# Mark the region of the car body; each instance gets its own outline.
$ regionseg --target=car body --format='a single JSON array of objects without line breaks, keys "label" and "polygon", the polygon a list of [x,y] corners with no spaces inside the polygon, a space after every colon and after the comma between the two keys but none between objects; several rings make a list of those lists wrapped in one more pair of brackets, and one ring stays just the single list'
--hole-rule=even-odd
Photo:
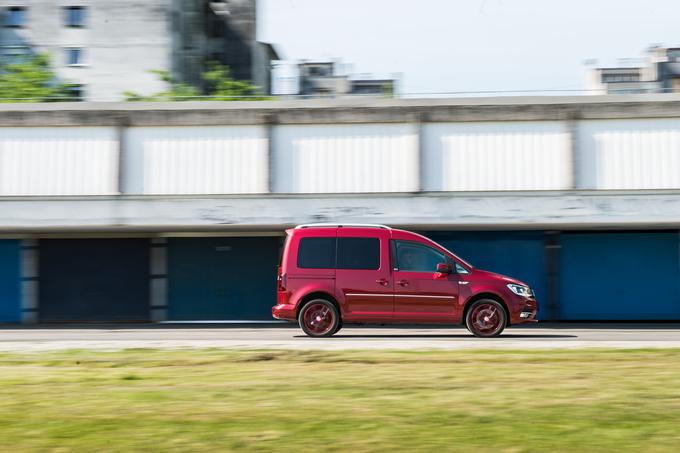
[{"label": "car body", "polygon": [[435,242],[419,234],[380,225],[353,225],[309,224],[288,230],[278,274],[277,302],[272,311],[274,318],[299,322],[302,329],[310,336],[330,336],[337,332],[344,323],[375,324],[405,323],[410,324],[465,324],[474,335],[484,337],[498,336],[507,325],[536,321],[537,303],[529,286],[515,279],[476,268]]}]

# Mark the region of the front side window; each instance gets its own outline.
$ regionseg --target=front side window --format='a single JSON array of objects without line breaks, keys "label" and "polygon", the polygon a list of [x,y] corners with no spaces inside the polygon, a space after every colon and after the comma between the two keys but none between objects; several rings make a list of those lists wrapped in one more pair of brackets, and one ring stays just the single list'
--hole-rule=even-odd
[{"label": "front side window", "polygon": [[67,27],[85,27],[85,13],[86,9],[82,6],[69,6],[64,8],[64,22]]},{"label": "front side window", "polygon": [[297,261],[297,268],[318,269],[331,269],[335,267],[336,255],[336,237],[312,237],[310,238],[301,238],[299,243]]},{"label": "front side window", "polygon": [[26,26],[27,16],[27,11],[25,7],[9,7],[6,12],[5,25],[7,27],[19,28]]},{"label": "front side window", "polygon": [[380,268],[380,240],[376,238],[343,237],[338,239],[337,258],[337,269],[355,269],[374,270]]},{"label": "front side window", "polygon": [[414,242],[404,241],[395,241],[395,255],[396,267],[401,271],[425,272],[432,273],[436,272],[437,264],[450,262],[446,258],[444,254],[426,245]]}]

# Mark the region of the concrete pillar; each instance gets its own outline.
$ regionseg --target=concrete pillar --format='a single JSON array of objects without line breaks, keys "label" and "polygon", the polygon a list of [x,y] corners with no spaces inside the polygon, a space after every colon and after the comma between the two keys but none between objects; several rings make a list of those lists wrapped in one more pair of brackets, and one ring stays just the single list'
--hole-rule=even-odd
[{"label": "concrete pillar", "polygon": [[154,322],[159,322],[167,320],[167,238],[152,238],[150,245],[150,320]]},{"label": "concrete pillar", "polygon": [[546,231],[545,236],[546,277],[547,291],[547,304],[543,305],[548,309],[542,311],[541,318],[553,321],[558,321],[560,317],[560,260],[561,244],[559,231]]},{"label": "concrete pillar", "polygon": [[127,172],[128,165],[127,164],[129,158],[128,153],[129,152],[126,140],[127,136],[127,131],[129,120],[126,118],[122,118],[116,128],[117,133],[118,147],[118,166],[117,170],[118,178],[117,185],[119,194],[123,194],[129,192],[129,184]]},{"label": "concrete pillar", "polygon": [[21,241],[21,299],[22,323],[27,324],[37,323],[39,319],[39,288],[38,245],[38,241],[34,239],[26,239]]},{"label": "concrete pillar", "polygon": [[578,122],[575,118],[571,117],[566,120],[566,126],[570,151],[572,170],[572,174],[571,189],[579,189],[584,185],[583,176],[581,169],[582,163],[582,159],[579,153],[578,134]]},{"label": "concrete pillar", "polygon": [[418,120],[415,126],[417,137],[417,154],[418,176],[418,191],[421,192],[425,191],[427,187],[426,176],[426,161],[425,163],[426,155],[426,145],[424,137],[424,129],[427,118],[426,119],[426,114],[423,113],[418,116]]},{"label": "concrete pillar", "polygon": [[264,127],[266,128],[267,146],[267,159],[268,163],[267,174],[267,189],[269,193],[275,192],[276,188],[275,184],[276,166],[275,150],[276,142],[276,136],[275,132],[276,124],[276,115],[270,115],[266,118]]}]

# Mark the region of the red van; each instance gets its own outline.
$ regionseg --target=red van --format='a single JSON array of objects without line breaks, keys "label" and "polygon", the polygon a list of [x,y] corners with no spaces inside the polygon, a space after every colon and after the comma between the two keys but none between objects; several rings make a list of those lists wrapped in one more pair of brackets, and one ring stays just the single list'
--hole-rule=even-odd
[{"label": "red van", "polygon": [[274,318],[297,322],[306,334],[313,337],[327,337],[333,335],[346,323],[465,324],[471,333],[479,337],[497,337],[507,325],[536,320],[537,303],[529,286],[515,279],[475,268],[443,247],[421,235],[380,225],[324,224],[308,224],[288,230],[278,275],[278,298],[272,310]]}]

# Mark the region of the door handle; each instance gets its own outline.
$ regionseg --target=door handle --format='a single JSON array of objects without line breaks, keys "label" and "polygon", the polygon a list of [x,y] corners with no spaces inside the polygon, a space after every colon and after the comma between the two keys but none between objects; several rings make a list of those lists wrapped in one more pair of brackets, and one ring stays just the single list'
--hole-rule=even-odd
[{"label": "door handle", "polygon": [[377,283],[383,286],[387,286],[389,282],[387,279],[381,278],[379,279],[377,279],[376,282]]},{"label": "door handle", "polygon": [[408,286],[408,281],[404,280],[400,280],[396,283],[399,283],[397,284],[403,287]]}]

